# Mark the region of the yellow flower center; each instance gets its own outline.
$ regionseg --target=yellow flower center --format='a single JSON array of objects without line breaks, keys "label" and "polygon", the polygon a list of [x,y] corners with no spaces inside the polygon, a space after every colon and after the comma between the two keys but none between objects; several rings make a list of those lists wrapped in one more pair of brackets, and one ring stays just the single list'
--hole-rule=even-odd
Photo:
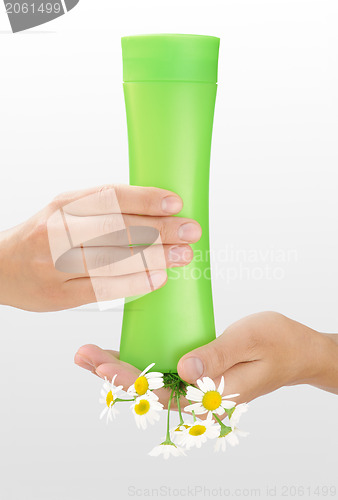
[{"label": "yellow flower center", "polygon": [[114,397],[113,396],[112,391],[109,391],[107,394],[106,399],[106,403],[109,408],[114,401]]},{"label": "yellow flower center", "polygon": [[202,406],[203,404],[204,408],[210,411],[214,411],[215,410],[221,405],[222,399],[221,394],[217,391],[209,391],[204,394],[202,401]]},{"label": "yellow flower center", "polygon": [[149,384],[147,378],[144,376],[140,376],[142,377],[137,378],[134,384],[135,390],[136,391],[138,395],[144,395],[147,391],[149,387]]},{"label": "yellow flower center", "polygon": [[136,414],[140,415],[144,415],[145,414],[149,411],[150,407],[150,404],[148,400],[140,400],[140,402],[136,405],[135,406],[135,410]]},{"label": "yellow flower center", "polygon": [[207,428],[203,425],[195,425],[191,427],[189,431],[189,434],[193,436],[199,436],[205,433],[206,429]]}]

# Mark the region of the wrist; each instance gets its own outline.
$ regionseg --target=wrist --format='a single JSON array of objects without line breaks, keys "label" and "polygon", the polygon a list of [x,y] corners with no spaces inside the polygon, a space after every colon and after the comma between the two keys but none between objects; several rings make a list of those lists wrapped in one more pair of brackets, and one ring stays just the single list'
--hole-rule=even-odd
[{"label": "wrist", "polygon": [[11,233],[11,230],[6,230],[1,232],[0,233],[0,305],[11,305],[8,302],[9,275],[10,270],[9,267],[9,262],[8,255],[12,255],[8,250]]},{"label": "wrist", "polygon": [[5,268],[4,264],[5,256],[4,258],[5,251],[4,246],[5,248],[5,232],[0,232],[0,305],[5,305],[4,296],[4,290],[6,286],[5,281],[6,283]]},{"label": "wrist", "polygon": [[316,387],[338,394],[338,334],[330,334],[315,332],[317,333],[314,353],[314,363],[315,369],[310,378],[308,383]]}]

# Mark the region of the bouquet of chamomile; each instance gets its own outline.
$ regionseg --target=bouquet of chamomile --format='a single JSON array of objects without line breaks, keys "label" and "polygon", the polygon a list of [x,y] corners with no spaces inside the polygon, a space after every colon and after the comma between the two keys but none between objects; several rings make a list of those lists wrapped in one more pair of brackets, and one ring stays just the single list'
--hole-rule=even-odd
[{"label": "bouquet of chamomile", "polygon": [[[242,414],[248,410],[248,403],[236,404],[232,399],[237,398],[239,394],[224,395],[224,376],[217,387],[211,378],[207,377],[197,380],[196,386],[190,385],[185,382],[175,373],[162,373],[150,370],[156,365],[152,362],[138,377],[133,384],[125,391],[122,385],[115,386],[116,375],[112,378],[111,382],[105,379],[101,393],[100,403],[105,406],[99,418],[106,418],[107,423],[113,420],[118,414],[117,406],[122,403],[129,402],[137,427],[143,431],[160,420],[160,414],[165,408],[154,391],[165,387],[169,392],[167,422],[165,439],[148,453],[152,456],[162,456],[166,459],[172,456],[186,456],[186,451],[194,447],[199,448],[210,440],[214,440],[214,451],[225,451],[227,445],[234,446],[239,444],[239,437],[246,437],[248,433],[240,430],[237,426]],[[171,424],[173,401],[178,411],[178,422]],[[181,408],[181,400],[185,398],[189,404]]]}]

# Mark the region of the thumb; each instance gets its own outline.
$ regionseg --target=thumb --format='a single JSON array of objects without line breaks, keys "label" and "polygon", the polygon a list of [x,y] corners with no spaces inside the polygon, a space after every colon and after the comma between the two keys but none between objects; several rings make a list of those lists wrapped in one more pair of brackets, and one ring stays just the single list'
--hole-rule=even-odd
[{"label": "thumb", "polygon": [[251,360],[248,345],[249,344],[245,329],[237,328],[235,324],[214,340],[207,344],[193,350],[182,357],[178,363],[178,373],[181,378],[189,383],[193,383],[203,376],[207,376],[213,379],[217,378],[234,365],[238,363]]}]

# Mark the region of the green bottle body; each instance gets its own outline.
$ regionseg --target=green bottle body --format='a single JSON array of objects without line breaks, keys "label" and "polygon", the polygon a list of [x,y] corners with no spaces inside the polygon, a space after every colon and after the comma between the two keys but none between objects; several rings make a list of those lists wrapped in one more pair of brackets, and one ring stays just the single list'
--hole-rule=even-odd
[{"label": "green bottle body", "polygon": [[212,341],[215,337],[215,331],[210,268],[209,235],[209,176],[211,143],[217,84],[211,83],[162,81],[158,82],[124,82],[124,91],[128,128],[130,185],[151,186],[172,190],[182,197],[184,206],[179,216],[193,218],[201,224],[203,234],[199,242],[192,244],[194,255],[193,261],[187,266],[167,269],[168,281],[164,287],[132,301],[126,301],[124,311],[120,351],[121,360],[128,362],[142,370],[152,362],[156,362],[155,369],[164,372],[177,371],[177,364],[181,356],[193,349]]}]

